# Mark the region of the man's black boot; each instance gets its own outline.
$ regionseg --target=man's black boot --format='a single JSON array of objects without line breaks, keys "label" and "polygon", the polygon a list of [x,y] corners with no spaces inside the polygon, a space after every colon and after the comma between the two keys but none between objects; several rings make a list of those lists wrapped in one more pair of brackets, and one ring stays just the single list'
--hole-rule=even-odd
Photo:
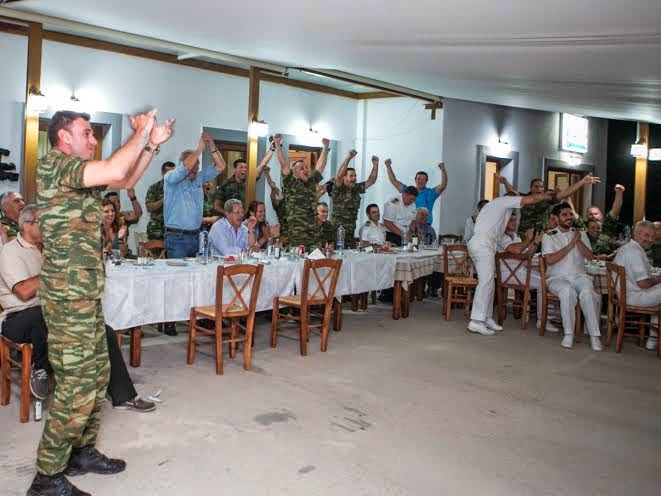
[{"label": "man's black boot", "polygon": [[63,472],[52,476],[49,476],[37,473],[27,493],[27,496],[91,496],[90,493],[84,492],[80,490],[68,481]]},{"label": "man's black boot", "polygon": [[73,476],[82,475],[87,473],[106,474],[115,474],[124,471],[126,467],[125,461],[118,459],[111,459],[102,454],[92,446],[90,445],[81,448],[74,448],[71,453],[67,467],[64,473],[69,476]]}]

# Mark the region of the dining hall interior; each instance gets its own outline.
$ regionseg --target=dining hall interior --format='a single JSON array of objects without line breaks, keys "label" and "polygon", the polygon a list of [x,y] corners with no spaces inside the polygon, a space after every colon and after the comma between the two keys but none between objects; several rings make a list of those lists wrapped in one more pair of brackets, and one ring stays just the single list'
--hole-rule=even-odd
[{"label": "dining hall interior", "polygon": [[[104,267],[103,313],[139,399],[151,405],[150,411],[119,407],[110,396],[102,406],[98,450],[126,461],[127,469],[113,476],[90,474],[68,479],[91,494],[162,495],[229,493],[252,495],[573,495],[658,494],[661,395],[658,304],[627,304],[629,279],[620,251],[650,230],[648,276],[658,282],[661,241],[661,115],[661,8],[652,0],[605,6],[595,0],[533,5],[522,0],[414,3],[255,1],[250,4],[162,0],[87,2],[76,0],[9,0],[0,2],[0,206],[7,219],[12,195],[41,208],[39,164],[55,148],[48,134],[58,111],[84,112],[97,143],[90,161],[107,161],[137,132],[129,117],[157,108],[155,127],[175,118],[172,132],[133,187],[115,189],[128,228],[120,255],[113,244]],[[0,494],[23,495],[37,473],[36,453],[53,400],[53,378],[43,402],[30,391],[33,345],[18,345],[0,334]],[[198,149],[200,174],[221,161],[226,168],[209,180],[209,253],[169,258],[163,237],[155,244],[149,235],[151,187],[164,178],[163,164],[185,165],[185,152]],[[524,214],[515,215],[512,236],[529,249],[538,233],[541,246],[513,257],[512,282],[497,264],[488,318],[503,329],[474,329],[479,267],[465,227],[481,228],[477,206],[533,197],[535,181],[550,198],[541,228],[515,234]],[[550,213],[569,200],[572,231],[596,244],[589,230],[592,209],[600,210],[599,231],[612,238],[614,249],[579,263],[597,303],[598,344],[579,300],[574,328],[567,330],[563,300],[550,281],[554,269],[543,243],[564,228],[546,225]],[[279,151],[287,162],[323,176],[312,207],[315,220],[322,201],[333,224],[330,242],[306,246],[283,234],[283,215],[277,208],[289,185]],[[274,227],[259,250],[232,255],[214,251],[212,223],[229,219],[233,203],[212,201],[223,184],[237,176],[245,163],[245,226],[252,202],[263,205],[263,224]],[[378,226],[389,236],[393,206],[407,205],[407,186],[415,188],[422,171],[430,188],[413,191],[411,227],[423,209],[435,238],[427,244],[413,226],[394,246],[362,237],[363,227]],[[353,227],[340,236],[336,220],[347,162],[368,186],[358,197]],[[384,226],[370,216],[370,206],[378,207]],[[429,204],[421,203],[423,192],[437,190]]]}]

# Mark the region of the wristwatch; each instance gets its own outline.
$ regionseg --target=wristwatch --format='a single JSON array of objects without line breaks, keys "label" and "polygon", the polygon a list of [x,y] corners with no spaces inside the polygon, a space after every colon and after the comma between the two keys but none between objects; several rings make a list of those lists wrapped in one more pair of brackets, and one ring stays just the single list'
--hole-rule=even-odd
[{"label": "wristwatch", "polygon": [[160,151],[160,146],[155,147],[157,148],[152,148],[148,142],[145,146],[145,150],[150,153],[154,156],[158,155],[158,154]]}]

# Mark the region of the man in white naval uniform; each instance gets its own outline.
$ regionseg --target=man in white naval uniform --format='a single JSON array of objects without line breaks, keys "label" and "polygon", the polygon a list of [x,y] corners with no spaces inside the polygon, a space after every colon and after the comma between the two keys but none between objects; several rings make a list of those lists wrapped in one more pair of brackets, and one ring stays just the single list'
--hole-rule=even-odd
[{"label": "man in white naval uniform", "polygon": [[572,348],[574,340],[575,306],[578,299],[591,340],[591,346],[594,351],[602,351],[600,336],[598,310],[600,302],[600,297],[594,290],[592,279],[586,274],[585,261],[593,258],[590,242],[586,232],[573,230],[573,209],[568,203],[564,202],[553,206],[553,212],[558,218],[558,228],[543,235],[542,241],[542,252],[548,268],[546,272],[548,290],[559,297],[564,334],[561,346],[565,348]]},{"label": "man in white naval uniform", "polygon": [[501,239],[505,231],[513,209],[518,209],[525,205],[535,204],[550,198],[548,194],[535,194],[524,196],[509,193],[505,196],[497,198],[491,201],[484,206],[477,217],[473,235],[468,244],[468,251],[477,271],[478,283],[476,288],[471,316],[471,320],[467,326],[470,331],[488,335],[504,329],[493,320],[493,300],[495,288],[495,256],[497,249],[497,244]]},{"label": "man in white naval uniform", "polygon": [[[645,307],[653,307],[661,305],[661,274],[652,275],[650,263],[645,251],[651,248],[655,243],[655,224],[650,221],[642,221],[637,223],[634,229],[633,238],[630,242],[619,249],[613,262],[624,267],[626,276],[626,298],[627,304]],[[651,350],[658,346],[658,337],[656,331],[651,331],[645,347]],[[651,321],[656,322],[658,317],[652,316]]]}]

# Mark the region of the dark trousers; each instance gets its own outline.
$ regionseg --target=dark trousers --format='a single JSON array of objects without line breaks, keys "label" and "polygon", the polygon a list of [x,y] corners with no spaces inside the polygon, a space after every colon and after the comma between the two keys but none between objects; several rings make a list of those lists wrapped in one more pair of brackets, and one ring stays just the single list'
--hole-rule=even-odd
[{"label": "dark trousers", "polygon": [[33,369],[44,369],[50,374],[53,370],[48,360],[47,345],[47,338],[48,334],[47,327],[44,320],[41,306],[36,306],[8,314],[2,324],[2,333],[5,337],[14,342],[19,344],[28,343],[32,344]]},{"label": "dark trousers", "polygon": [[117,406],[135,398],[137,394],[127,368],[116,338],[115,331],[107,325],[105,326],[108,348],[108,353],[110,364],[110,378],[107,391],[111,398],[113,406]]},{"label": "dark trousers", "polygon": [[401,246],[401,237],[389,231],[386,231],[386,241],[390,242],[396,246]]}]

